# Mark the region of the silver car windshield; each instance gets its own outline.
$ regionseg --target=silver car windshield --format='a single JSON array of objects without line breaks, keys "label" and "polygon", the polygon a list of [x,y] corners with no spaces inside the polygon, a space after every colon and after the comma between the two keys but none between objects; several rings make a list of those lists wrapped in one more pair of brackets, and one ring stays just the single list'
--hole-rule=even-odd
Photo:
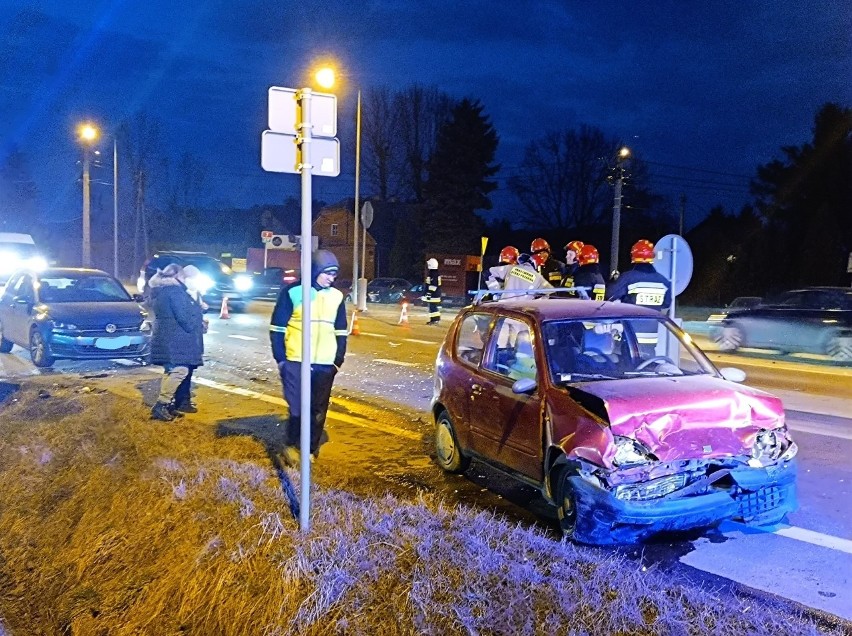
[{"label": "silver car windshield", "polygon": [[78,277],[68,276],[41,277],[36,285],[39,301],[45,303],[99,302],[129,301],[133,299],[118,281],[110,277],[104,276],[91,275]]},{"label": "silver car windshield", "polygon": [[[606,319],[554,321],[543,324],[544,346],[552,379],[556,383],[561,383],[646,377],[709,374],[717,374],[712,364],[694,344],[688,334],[663,319],[610,318]],[[667,342],[670,338],[679,345],[679,354],[667,355]]]}]

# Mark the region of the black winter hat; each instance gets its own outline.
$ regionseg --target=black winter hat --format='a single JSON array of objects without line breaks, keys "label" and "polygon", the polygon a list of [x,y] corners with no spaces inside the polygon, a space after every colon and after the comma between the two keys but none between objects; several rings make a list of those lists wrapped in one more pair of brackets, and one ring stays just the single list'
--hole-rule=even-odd
[{"label": "black winter hat", "polygon": [[312,257],[312,272],[314,280],[321,273],[337,273],[339,270],[339,263],[336,256],[332,252],[325,250],[317,250]]}]

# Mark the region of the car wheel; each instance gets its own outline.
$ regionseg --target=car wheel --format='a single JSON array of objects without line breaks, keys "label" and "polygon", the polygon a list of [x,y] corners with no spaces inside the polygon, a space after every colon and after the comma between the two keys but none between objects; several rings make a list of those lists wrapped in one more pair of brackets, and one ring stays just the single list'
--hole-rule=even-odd
[{"label": "car wheel", "polygon": [[446,409],[439,414],[437,421],[435,446],[436,444],[436,450],[437,462],[442,469],[448,472],[455,473],[462,473],[467,469],[470,463],[470,458],[463,455],[457,441],[457,439],[451,419]]},{"label": "car wheel", "polygon": [[732,326],[728,327],[723,327],[721,333],[717,339],[717,343],[720,351],[735,351],[743,345],[744,341],[744,336],[742,330],[736,326]]},{"label": "car wheel", "polygon": [[852,361],[852,335],[846,335],[836,334],[829,339],[826,352],[833,360],[843,362],[848,362]]},{"label": "car wheel", "polygon": [[32,361],[35,366],[42,368],[49,367],[53,364],[54,360],[50,353],[49,346],[41,332],[37,328],[33,328],[30,338],[30,352]]},{"label": "car wheel", "polygon": [[9,353],[13,346],[13,342],[6,339],[3,335],[3,330],[2,323],[0,323],[0,353]]},{"label": "car wheel", "polygon": [[559,520],[560,528],[563,537],[573,541],[576,537],[577,523],[577,503],[575,491],[570,481],[572,474],[569,470],[562,470],[557,479],[557,515]]}]

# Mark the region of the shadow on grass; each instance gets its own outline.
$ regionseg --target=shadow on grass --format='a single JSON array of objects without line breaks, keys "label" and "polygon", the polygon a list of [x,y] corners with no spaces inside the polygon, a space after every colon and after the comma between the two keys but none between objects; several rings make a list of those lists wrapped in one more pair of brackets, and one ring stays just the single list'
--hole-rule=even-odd
[{"label": "shadow on grass", "polygon": [[227,420],[220,420],[217,424],[215,433],[217,437],[240,436],[246,436],[251,437],[261,443],[274,468],[283,493],[287,500],[290,511],[295,519],[299,519],[300,511],[299,499],[294,485],[286,469],[287,465],[281,457],[286,447],[285,440],[286,425],[287,419],[276,415],[259,415],[255,416],[231,418]]},{"label": "shadow on grass", "polygon": [[145,405],[152,407],[156,402],[159,394],[162,375],[137,383],[137,388],[140,392],[142,396],[142,400]]},{"label": "shadow on grass", "polygon": [[2,403],[11,395],[19,390],[21,385],[14,383],[4,382],[0,382],[0,403]]}]

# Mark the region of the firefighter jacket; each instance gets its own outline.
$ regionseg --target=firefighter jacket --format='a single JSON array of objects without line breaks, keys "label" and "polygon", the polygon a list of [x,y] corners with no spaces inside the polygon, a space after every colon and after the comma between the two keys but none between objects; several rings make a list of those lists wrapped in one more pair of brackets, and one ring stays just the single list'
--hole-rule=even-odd
[{"label": "firefighter jacket", "polygon": [[[311,364],[334,365],[340,368],[345,358],[348,328],[343,293],[334,287],[323,288],[314,283],[310,290],[311,332]],[[270,329],[270,337],[273,355],[277,363],[302,360],[302,288],[300,280],[283,288],[280,292],[272,314]]]},{"label": "firefighter jacket", "polygon": [[558,287],[562,282],[566,268],[565,264],[552,257],[548,257],[544,264],[538,268],[538,271],[545,280],[553,287]]},{"label": "firefighter jacket", "polygon": [[651,263],[637,263],[632,269],[622,274],[609,288],[608,300],[617,301],[653,308],[664,312],[668,309],[671,303],[670,282],[664,275],[656,271]]},{"label": "firefighter jacket", "polygon": [[[552,287],[536,269],[532,262],[514,265],[509,264],[496,266],[489,269],[490,275],[486,285],[491,290],[523,290],[548,288]],[[499,295],[498,300],[520,296],[524,294],[503,293]]]},{"label": "firefighter jacket", "polygon": [[574,286],[579,287],[588,288],[587,292],[591,300],[599,301],[603,301],[605,298],[606,285],[597,263],[591,263],[591,264],[579,266],[574,275]]}]

